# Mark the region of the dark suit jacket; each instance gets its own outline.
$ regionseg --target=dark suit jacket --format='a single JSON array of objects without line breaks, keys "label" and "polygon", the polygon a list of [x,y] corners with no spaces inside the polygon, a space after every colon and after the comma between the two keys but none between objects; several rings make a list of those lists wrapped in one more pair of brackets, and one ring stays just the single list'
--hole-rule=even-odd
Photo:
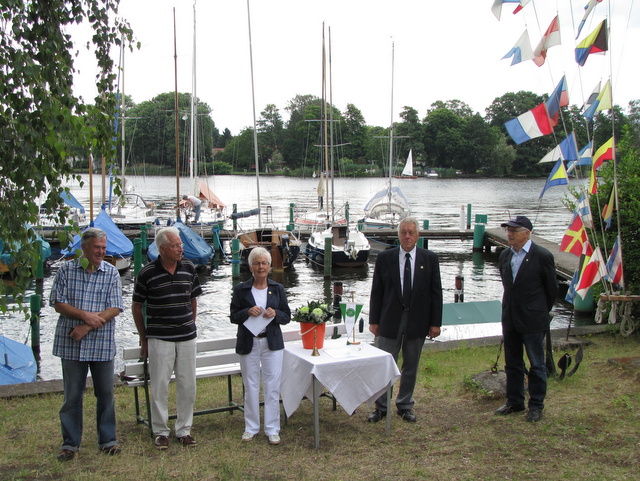
[{"label": "dark suit jacket", "polygon": [[525,257],[514,282],[510,263],[513,253],[511,249],[505,249],[499,256],[499,268],[504,290],[502,305],[502,321],[503,329],[522,333],[545,332],[549,329],[549,314],[554,304],[558,291],[554,257],[547,249],[532,243],[531,248]]},{"label": "dark suit jacket", "polygon": [[[428,334],[430,326],[440,327],[442,323],[443,297],[438,257],[435,253],[426,249],[417,248],[414,270],[414,274],[407,332],[407,338],[425,338]],[[391,338],[397,338],[401,317],[404,311],[402,301],[402,294],[399,263],[399,246],[382,252],[377,256],[371,290],[369,324],[379,324],[379,330],[378,335]]]},{"label": "dark suit jacket", "polygon": [[[249,318],[248,310],[257,304],[251,292],[253,278],[234,286],[231,304],[231,323],[238,324],[236,350],[237,354],[247,354],[251,352],[253,344],[253,334],[244,326],[244,322]],[[276,315],[266,327],[268,345],[270,350],[279,350],[284,348],[284,342],[280,326],[290,322],[291,313],[283,286],[268,278],[267,305],[276,311]]]}]

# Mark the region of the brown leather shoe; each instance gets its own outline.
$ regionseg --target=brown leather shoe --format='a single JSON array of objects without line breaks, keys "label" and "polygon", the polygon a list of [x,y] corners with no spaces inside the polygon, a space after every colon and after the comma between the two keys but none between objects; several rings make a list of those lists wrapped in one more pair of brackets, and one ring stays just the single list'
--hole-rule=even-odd
[{"label": "brown leather shoe", "polygon": [[57,460],[60,461],[68,461],[73,460],[76,456],[76,452],[71,450],[65,449],[61,449],[57,456]]},{"label": "brown leather shoe", "polygon": [[164,450],[168,449],[169,445],[169,441],[168,437],[163,435],[160,435],[155,438],[154,442],[154,446],[158,449],[160,450]]},{"label": "brown leather shoe", "polygon": [[182,437],[178,437],[177,439],[181,444],[182,446],[187,447],[194,447],[198,445],[197,441],[190,435],[186,435]]},{"label": "brown leather shoe", "polygon": [[104,453],[104,454],[113,456],[121,453],[121,449],[120,445],[116,444],[115,445],[108,447],[99,449]]}]

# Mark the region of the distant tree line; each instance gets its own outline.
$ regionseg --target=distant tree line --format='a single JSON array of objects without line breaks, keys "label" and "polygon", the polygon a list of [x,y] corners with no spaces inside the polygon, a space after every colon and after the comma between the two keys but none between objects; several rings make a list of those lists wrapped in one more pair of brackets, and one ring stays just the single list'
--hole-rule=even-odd
[{"label": "distant tree line", "polygon": [[[627,116],[637,115],[640,100],[631,102],[626,112],[616,104],[611,113],[598,113],[591,122],[585,122],[578,106],[572,105],[561,109],[560,121],[552,134],[516,146],[504,128],[504,123],[544,101],[547,97],[526,91],[507,93],[493,101],[482,117],[461,100],[436,101],[431,105],[422,119],[416,109],[405,105],[400,113],[401,121],[394,124],[394,152],[393,167],[400,172],[410,149],[417,169],[436,168],[467,174],[480,174],[488,176],[538,176],[547,174],[551,166],[537,163],[543,156],[565,138],[567,132],[575,132],[579,149],[592,138],[596,147],[611,137],[612,114],[617,135],[627,126],[634,128]],[[348,104],[344,112],[331,105],[325,110],[321,99],[313,95],[297,95],[284,107],[290,119],[285,122],[275,104],[268,104],[257,119],[259,164],[260,170],[302,175],[325,169],[325,145],[333,145],[334,170],[343,175],[384,175],[388,174],[390,126],[368,126],[361,111],[354,104]],[[125,112],[127,165],[133,169],[142,165],[153,165],[176,170],[174,93],[164,93],[136,105],[129,98]],[[208,174],[253,171],[255,167],[253,128],[247,127],[234,137],[227,128],[221,134],[211,117],[212,108],[196,99],[197,111],[197,148],[200,173]],[[188,164],[191,138],[190,93],[180,93],[178,99],[180,164],[183,172]],[[332,129],[326,128],[323,119],[331,119]]]}]

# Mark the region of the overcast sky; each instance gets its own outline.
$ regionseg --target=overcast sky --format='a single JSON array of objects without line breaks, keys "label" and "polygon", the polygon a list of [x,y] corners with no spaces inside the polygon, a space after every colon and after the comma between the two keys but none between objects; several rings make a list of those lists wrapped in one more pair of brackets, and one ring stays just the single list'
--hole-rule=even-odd
[{"label": "overcast sky", "polygon": [[[591,15],[577,42],[574,36],[588,0],[532,0],[520,13],[512,15],[514,4],[504,4],[501,22],[491,13],[492,0],[250,0],[256,111],[258,117],[267,104],[275,104],[285,121],[289,118],[284,106],[297,94],[321,96],[322,23],[331,28],[332,103],[343,112],[348,102],[360,109],[368,125],[389,126],[391,119],[391,50],[395,43],[395,73],[393,99],[393,121],[397,121],[404,105],[417,109],[422,119],[433,101],[459,99],[484,116],[486,107],[497,97],[511,91],[527,90],[540,94],[551,93],[563,74],[567,75],[570,103],[580,105],[599,81],[612,76],[614,102],[626,108],[629,100],[640,99],[637,74],[640,51],[640,8],[629,0],[603,0]],[[212,118],[219,129],[229,128],[234,135],[253,123],[247,0],[200,0],[196,2],[197,53],[197,97],[213,109]],[[142,48],[124,56],[124,91],[138,104],[161,93],[174,91],[174,46],[173,7],[176,14],[178,91],[191,92],[193,45],[193,2],[189,0],[121,0],[119,15],[129,21]],[[539,68],[531,60],[511,67],[511,59],[501,60],[528,27],[533,49],[557,12],[560,16],[562,45],[549,49],[547,63]],[[612,7],[610,53],[590,56],[583,68],[574,61],[574,47],[607,16]],[[96,94],[94,82],[97,71],[90,55],[82,48],[77,63],[76,92],[90,103]],[[80,47],[89,39],[87,30],[76,28],[72,32]]]}]

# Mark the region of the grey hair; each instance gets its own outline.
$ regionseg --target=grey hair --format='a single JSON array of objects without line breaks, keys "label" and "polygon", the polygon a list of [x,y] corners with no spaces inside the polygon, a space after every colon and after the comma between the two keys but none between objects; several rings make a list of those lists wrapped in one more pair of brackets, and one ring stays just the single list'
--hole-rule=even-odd
[{"label": "grey hair", "polygon": [[420,228],[418,220],[413,217],[407,217],[403,219],[402,219],[398,225],[398,235],[400,235],[401,227],[405,224],[413,224],[415,227],[416,232],[420,233]]},{"label": "grey hair", "polygon": [[155,238],[156,246],[161,247],[169,244],[168,235],[172,234],[180,237],[180,233],[178,229],[174,227],[166,227],[161,229],[156,233]]},{"label": "grey hair", "polygon": [[257,248],[253,248],[249,254],[248,258],[248,262],[250,265],[253,263],[254,259],[258,257],[258,256],[262,256],[266,257],[269,263],[269,265],[271,265],[272,259],[271,255],[269,251],[263,247],[255,247]]},{"label": "grey hair", "polygon": [[88,245],[92,239],[96,238],[100,240],[108,238],[107,237],[106,233],[102,230],[98,228],[87,228],[83,233],[81,239],[81,244],[83,247]]}]

